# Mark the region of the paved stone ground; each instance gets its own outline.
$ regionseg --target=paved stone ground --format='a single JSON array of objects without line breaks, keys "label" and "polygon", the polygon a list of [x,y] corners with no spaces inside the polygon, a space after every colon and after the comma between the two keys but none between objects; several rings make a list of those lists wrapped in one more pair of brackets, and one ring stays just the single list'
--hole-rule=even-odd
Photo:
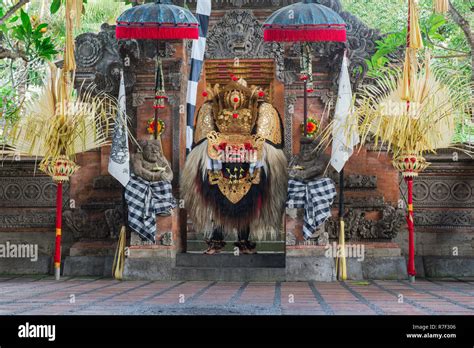
[{"label": "paved stone ground", "polygon": [[404,281],[382,281],[334,283],[300,282],[253,283],[139,281],[121,282],[109,279],[67,277],[56,283],[52,277],[0,277],[0,315],[139,315],[143,314],[152,315],[213,315],[218,314],[241,315],[415,315],[474,315],[474,279],[417,280],[414,284]]}]

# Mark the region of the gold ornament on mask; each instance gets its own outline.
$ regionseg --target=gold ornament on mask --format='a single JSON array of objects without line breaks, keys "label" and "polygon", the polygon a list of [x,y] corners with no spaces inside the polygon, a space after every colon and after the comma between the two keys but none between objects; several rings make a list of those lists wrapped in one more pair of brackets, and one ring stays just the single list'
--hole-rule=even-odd
[{"label": "gold ornament on mask", "polygon": [[221,171],[216,172],[212,171],[208,171],[209,179],[209,183],[212,185],[217,185],[220,191],[228,200],[234,204],[238,203],[250,190],[252,185],[260,184],[260,169],[257,169],[251,176],[250,174],[246,175],[239,169],[235,168],[235,171],[228,173],[229,177],[227,179]]},{"label": "gold ornament on mask", "polygon": [[[237,134],[224,134],[213,131],[209,133],[207,137],[208,141],[208,154],[211,159],[222,161],[226,158],[222,158],[225,154],[227,148],[242,148],[242,151],[248,151],[244,145],[248,144],[255,156],[248,157],[249,160],[244,161],[247,163],[254,163],[262,160],[263,147],[265,139],[257,135],[252,135],[248,136]],[[226,149],[220,148],[222,144],[226,145]]]}]

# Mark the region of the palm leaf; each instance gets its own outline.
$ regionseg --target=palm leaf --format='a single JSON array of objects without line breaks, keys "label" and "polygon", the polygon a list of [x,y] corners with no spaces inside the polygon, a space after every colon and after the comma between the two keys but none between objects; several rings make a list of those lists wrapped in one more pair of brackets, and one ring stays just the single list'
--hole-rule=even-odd
[{"label": "palm leaf", "polygon": [[109,144],[110,132],[113,128],[113,120],[117,112],[117,103],[116,99],[102,92],[96,92],[94,85],[86,89],[82,94],[76,95],[73,89],[73,81],[65,85],[62,80],[65,76],[64,72],[53,66],[50,69],[50,75],[37,99],[27,103],[22,117],[12,128],[9,133],[10,144],[16,151],[37,157],[43,157],[41,165],[47,164],[60,156],[65,156],[72,160],[79,153],[91,150]]}]

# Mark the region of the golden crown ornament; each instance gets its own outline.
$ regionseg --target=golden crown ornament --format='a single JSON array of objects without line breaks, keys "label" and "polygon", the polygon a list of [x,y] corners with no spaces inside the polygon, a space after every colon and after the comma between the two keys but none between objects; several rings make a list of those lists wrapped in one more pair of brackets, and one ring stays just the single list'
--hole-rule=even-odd
[{"label": "golden crown ornament", "polygon": [[68,182],[70,177],[75,174],[75,173],[80,167],[72,161],[65,156],[60,156],[48,162],[41,166],[41,170],[47,174],[52,177],[55,182]]}]

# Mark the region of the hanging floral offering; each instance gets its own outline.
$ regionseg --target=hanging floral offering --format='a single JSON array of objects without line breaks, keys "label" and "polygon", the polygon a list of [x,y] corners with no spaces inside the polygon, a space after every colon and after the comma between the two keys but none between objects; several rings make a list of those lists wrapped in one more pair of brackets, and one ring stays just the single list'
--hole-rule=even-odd
[{"label": "hanging floral offering", "polygon": [[153,135],[155,132],[155,124],[157,124],[157,134],[160,135],[164,132],[166,126],[164,121],[163,120],[158,118],[156,123],[154,119],[155,118],[150,118],[147,123],[147,130],[148,134]]},{"label": "hanging floral offering", "polygon": [[[308,138],[309,137],[313,137],[317,134],[320,129],[320,125],[319,121],[313,118],[308,118],[306,128]],[[301,126],[301,130],[304,135],[304,125],[302,122]]]}]

